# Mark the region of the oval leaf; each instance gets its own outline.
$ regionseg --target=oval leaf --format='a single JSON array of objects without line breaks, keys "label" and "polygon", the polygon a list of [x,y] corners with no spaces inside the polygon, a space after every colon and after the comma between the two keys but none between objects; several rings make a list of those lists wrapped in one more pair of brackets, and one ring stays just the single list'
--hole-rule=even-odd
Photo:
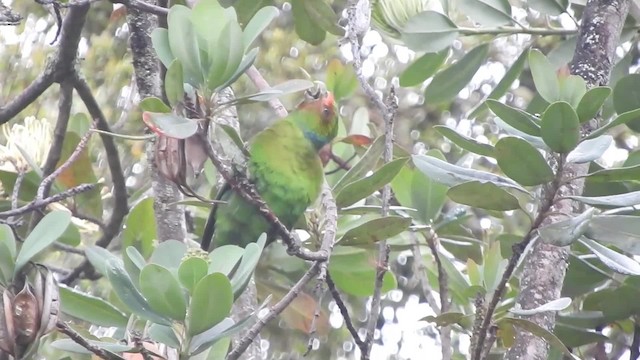
[{"label": "oval leaf", "polygon": [[485,156],[490,157],[495,157],[494,151],[494,147],[489,144],[481,143],[472,138],[463,135],[459,133],[455,130],[445,126],[438,125],[434,127],[435,129],[452,142],[465,150],[476,154]]},{"label": "oval leaf", "polygon": [[23,266],[35,256],[55,242],[65,231],[69,225],[71,220],[71,215],[68,211],[57,210],[49,213],[40,221],[24,241],[16,258],[14,270],[14,276],[19,273]]},{"label": "oval leaf", "polygon": [[360,200],[365,198],[377,191],[385,185],[392,181],[409,159],[407,158],[401,158],[392,161],[379,168],[371,175],[359,180],[353,182],[347,185],[340,191],[336,197],[336,205],[340,208],[352,205]]},{"label": "oval leaf", "polygon": [[537,91],[547,102],[552,103],[560,99],[560,88],[558,79],[555,70],[546,57],[538,50],[533,49],[529,53],[529,63],[534,83]]},{"label": "oval leaf", "polygon": [[425,90],[425,101],[431,104],[440,103],[449,101],[453,98],[466,86],[476,73],[487,57],[489,46],[488,44],[483,44],[472,49],[462,58],[452,65],[435,75],[431,82]]},{"label": "oval leaf", "polygon": [[370,245],[389,238],[399,234],[407,229],[411,223],[411,218],[396,216],[389,216],[385,217],[373,219],[353,228],[348,230],[338,241],[342,245],[347,245],[351,246],[360,245]]},{"label": "oval leaf", "polygon": [[140,290],[153,310],[172,319],[179,321],[184,321],[186,314],[186,303],[183,291],[178,281],[168,269],[156,264],[149,264],[144,267],[140,273]]},{"label": "oval leaf", "polygon": [[188,335],[193,336],[199,334],[211,328],[223,320],[229,315],[234,299],[230,281],[226,276],[220,273],[213,273],[203,278],[196,286],[193,293],[189,307],[189,315],[187,323]]},{"label": "oval leaf", "polygon": [[568,154],[566,161],[576,163],[587,163],[599,159],[613,143],[613,137],[609,135],[605,135],[592,139],[588,139],[580,142],[576,148]]},{"label": "oval leaf", "polygon": [[400,87],[409,87],[421,84],[423,82],[432,76],[443,65],[449,54],[449,49],[447,48],[443,50],[435,53],[427,53],[418,58],[405,69],[401,74],[399,78]]},{"label": "oval leaf", "polygon": [[545,225],[538,229],[538,233],[543,242],[558,246],[567,246],[571,244],[583,235],[587,230],[595,210],[594,208],[590,208],[577,216],[564,220]]},{"label": "oval leaf", "polygon": [[86,321],[92,324],[108,327],[116,327],[123,328],[127,326],[128,317],[108,302],[102,299],[79,291],[60,284],[59,289],[61,311],[66,314],[75,318]]},{"label": "oval leaf", "polygon": [[489,210],[504,211],[519,209],[519,203],[517,198],[506,191],[492,183],[484,183],[476,181],[471,181],[454,186],[448,190],[447,194],[452,201],[470,206]]},{"label": "oval leaf", "polygon": [[579,119],[581,123],[588,121],[592,119],[597,115],[604,103],[611,93],[612,89],[608,87],[602,86],[592,88],[586,92],[580,101],[577,108],[577,112]]},{"label": "oval leaf", "polygon": [[540,136],[541,131],[536,117],[522,110],[504,104],[495,100],[490,99],[486,101],[486,103],[492,112],[506,123],[518,130],[532,136]]},{"label": "oval leaf", "polygon": [[183,261],[180,266],[178,270],[178,276],[180,281],[183,286],[189,290],[192,294],[196,285],[203,277],[207,275],[209,265],[206,260],[196,257],[190,257]]},{"label": "oval leaf", "polygon": [[544,141],[553,151],[560,153],[568,153],[576,147],[580,139],[580,125],[578,117],[574,109],[567,102],[555,102],[548,107],[542,116],[541,127],[541,134]]},{"label": "oval leaf", "polygon": [[612,270],[621,274],[628,275],[640,275],[640,264],[633,259],[610,249],[592,240],[581,238],[579,241],[593,252],[600,260],[605,265]]},{"label": "oval leaf", "polygon": [[553,180],[555,176],[552,170],[540,152],[526,141],[520,138],[514,137],[504,137],[497,142],[495,146],[495,153],[498,164],[503,172],[512,179],[524,186],[533,186],[543,184]]},{"label": "oval leaf", "polygon": [[197,121],[179,116],[172,113],[157,113],[144,111],[143,114],[143,120],[148,127],[157,134],[179,139],[185,139],[195,134],[198,127]]},{"label": "oval leaf", "polygon": [[437,52],[446,48],[453,43],[458,36],[457,26],[446,16],[440,13],[432,11],[425,11],[415,15],[408,20],[402,32],[402,39],[405,45],[415,51],[433,52]]}]

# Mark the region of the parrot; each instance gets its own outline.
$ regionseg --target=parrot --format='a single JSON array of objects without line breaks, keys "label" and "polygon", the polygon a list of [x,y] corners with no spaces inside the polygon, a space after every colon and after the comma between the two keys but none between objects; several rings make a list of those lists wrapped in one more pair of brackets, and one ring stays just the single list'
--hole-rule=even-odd
[{"label": "parrot", "polygon": [[[338,121],[337,110],[333,94],[320,86],[317,90],[307,90],[303,101],[288,115],[255,135],[249,143],[247,167],[249,180],[274,214],[290,230],[320,194],[324,176],[323,165],[318,152],[336,137],[338,130]],[[221,187],[216,198],[219,202],[214,203],[205,226],[201,242],[201,249],[206,251],[225,245],[237,245],[244,248],[250,243],[256,242],[262,233],[267,233],[267,245],[273,242],[277,234],[276,230],[261,214],[256,206],[243,198],[227,183]]]}]

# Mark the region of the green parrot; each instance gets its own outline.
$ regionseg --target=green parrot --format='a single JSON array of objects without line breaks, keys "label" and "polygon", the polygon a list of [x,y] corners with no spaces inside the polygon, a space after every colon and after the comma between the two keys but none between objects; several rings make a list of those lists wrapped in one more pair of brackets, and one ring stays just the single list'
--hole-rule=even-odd
[{"label": "green parrot", "polygon": [[[319,156],[320,149],[333,140],[338,132],[338,119],[336,106],[333,95],[324,89],[313,92],[305,91],[305,100],[290,114],[259,133],[250,142],[248,165],[249,179],[255,185],[258,192],[274,213],[287,228],[291,229],[307,209],[319,196],[324,177],[323,165]],[[206,224],[201,243],[202,250],[209,251],[212,241],[214,247],[231,244],[243,247],[257,240],[264,231],[268,235],[267,244],[273,242],[277,234],[268,221],[259,213],[258,209],[235,192],[229,185],[225,184],[218,193],[217,199],[226,202],[219,205],[214,204]]]}]

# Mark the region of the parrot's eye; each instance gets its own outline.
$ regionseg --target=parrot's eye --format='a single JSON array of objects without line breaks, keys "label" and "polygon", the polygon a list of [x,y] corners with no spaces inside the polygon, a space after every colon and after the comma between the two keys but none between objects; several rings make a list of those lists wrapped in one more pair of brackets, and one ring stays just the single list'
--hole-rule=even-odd
[{"label": "parrot's eye", "polygon": [[328,118],[330,116],[331,110],[330,111],[329,107],[324,107],[323,110],[323,117]]}]

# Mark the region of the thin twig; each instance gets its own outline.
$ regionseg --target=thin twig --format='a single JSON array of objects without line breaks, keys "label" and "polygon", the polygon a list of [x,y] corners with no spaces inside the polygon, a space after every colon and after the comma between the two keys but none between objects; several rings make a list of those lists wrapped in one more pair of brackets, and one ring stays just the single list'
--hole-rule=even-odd
[{"label": "thin twig", "polygon": [[95,122],[86,133],[82,137],[79,142],[77,146],[72,153],[63,164],[61,164],[58,168],[45,178],[42,181],[38,188],[37,193],[36,200],[41,200],[45,197],[45,193],[46,189],[50,188],[54,180],[74,163],[81,154],[88,144],[89,139],[93,133],[92,129],[95,127]]},{"label": "thin twig", "polygon": [[[113,186],[112,192],[114,200],[114,207],[109,221],[104,228],[102,237],[96,241],[96,245],[105,248],[109,245],[113,238],[119,233],[124,218],[129,211],[127,190],[124,175],[120,161],[118,150],[112,137],[104,133],[100,133],[105,152]],[[74,81],[74,87],[87,108],[91,117],[97,121],[97,129],[107,132],[111,132],[109,125],[101,110],[86,81],[77,74],[75,74]],[[90,273],[94,270],[92,265],[86,259],[66,277],[60,281],[65,284],[69,284],[76,280],[83,273]]]},{"label": "thin twig", "polygon": [[62,192],[46,198],[41,200],[35,200],[19,208],[6,211],[0,213],[0,218],[12,216],[16,216],[24,214],[32,211],[41,209],[53,203],[58,202],[83,192],[89,191],[95,188],[97,184],[82,184]]},{"label": "thin twig", "polygon": [[[348,6],[348,27],[349,25],[348,37],[351,47],[354,70],[362,88],[369,99],[375,106],[384,119],[385,129],[384,128],[385,146],[383,157],[384,163],[390,162],[393,154],[393,125],[395,114],[397,110],[397,101],[393,84],[385,101],[379,97],[373,87],[369,84],[362,71],[362,58],[360,52],[360,44],[357,29],[361,27],[361,24],[357,24],[358,12],[358,0],[351,0]],[[366,336],[364,341],[366,350],[361,355],[363,360],[369,359],[375,329],[380,311],[381,299],[381,291],[384,275],[387,272],[390,249],[387,245],[385,239],[379,242],[378,252],[377,269],[374,287],[374,291],[371,302],[371,309],[367,326]],[[388,212],[391,193],[391,189],[389,184],[384,186],[382,193],[382,216],[387,216]]]},{"label": "thin twig", "polygon": [[423,261],[420,247],[421,245],[414,231],[409,233],[414,245],[412,249],[414,258],[413,263],[413,273],[417,278],[423,295],[429,305],[436,314],[441,314],[440,305],[436,301],[427,278],[427,269]]},{"label": "thin twig", "polygon": [[299,294],[305,285],[315,277],[320,272],[320,261],[316,261],[312,266],[303,276],[279,302],[270,307],[266,315],[258,320],[249,330],[246,336],[239,340],[235,347],[231,350],[227,356],[227,360],[236,360],[243,353],[266,324],[282,312]]},{"label": "thin twig", "polygon": [[313,292],[316,299],[317,299],[313,317],[308,335],[309,337],[307,348],[303,355],[305,358],[313,349],[314,342],[317,338],[316,334],[317,330],[317,323],[319,318],[321,314],[322,304],[322,299],[324,298],[324,294],[326,290],[323,285],[324,285],[324,281],[317,281],[316,285]]},{"label": "thin twig", "polygon": [[640,326],[637,322],[638,320],[636,317],[635,322],[634,329],[632,341],[630,348],[630,360],[637,360],[640,356]]},{"label": "thin twig", "polygon": [[[427,244],[434,258],[438,274],[438,289],[440,300],[440,314],[448,313],[449,308],[448,289],[448,280],[446,272],[443,267],[440,259],[440,255],[436,244],[437,234],[431,228],[429,235],[425,235]],[[443,360],[450,360],[452,355],[451,340],[451,330],[450,326],[444,326],[440,328],[441,340],[441,348]]]},{"label": "thin twig", "polygon": [[367,350],[366,345],[362,340],[359,335],[357,330],[356,330],[347,308],[338,290],[329,273],[328,273],[326,277],[326,281],[330,292],[345,322],[346,327],[352,336],[356,344],[363,354]]},{"label": "thin twig", "polygon": [[[263,91],[271,88],[268,83],[260,73],[255,66],[252,65],[245,73],[254,84],[258,90]],[[288,113],[286,109],[279,99],[273,98],[268,101],[269,104],[278,116],[282,118],[287,117]]]},{"label": "thin twig", "polygon": [[127,7],[131,7],[139,10],[145,12],[153,14],[164,17],[168,16],[168,9],[163,7],[150,4],[144,1],[136,0],[112,0],[113,3],[117,3],[125,5]]},{"label": "thin twig", "polygon": [[102,359],[109,360],[124,360],[124,358],[92,344],[86,339],[81,335],[62,321],[58,321],[56,324],[58,330],[68,336],[72,340],[84,348],[88,350],[97,356]]}]

